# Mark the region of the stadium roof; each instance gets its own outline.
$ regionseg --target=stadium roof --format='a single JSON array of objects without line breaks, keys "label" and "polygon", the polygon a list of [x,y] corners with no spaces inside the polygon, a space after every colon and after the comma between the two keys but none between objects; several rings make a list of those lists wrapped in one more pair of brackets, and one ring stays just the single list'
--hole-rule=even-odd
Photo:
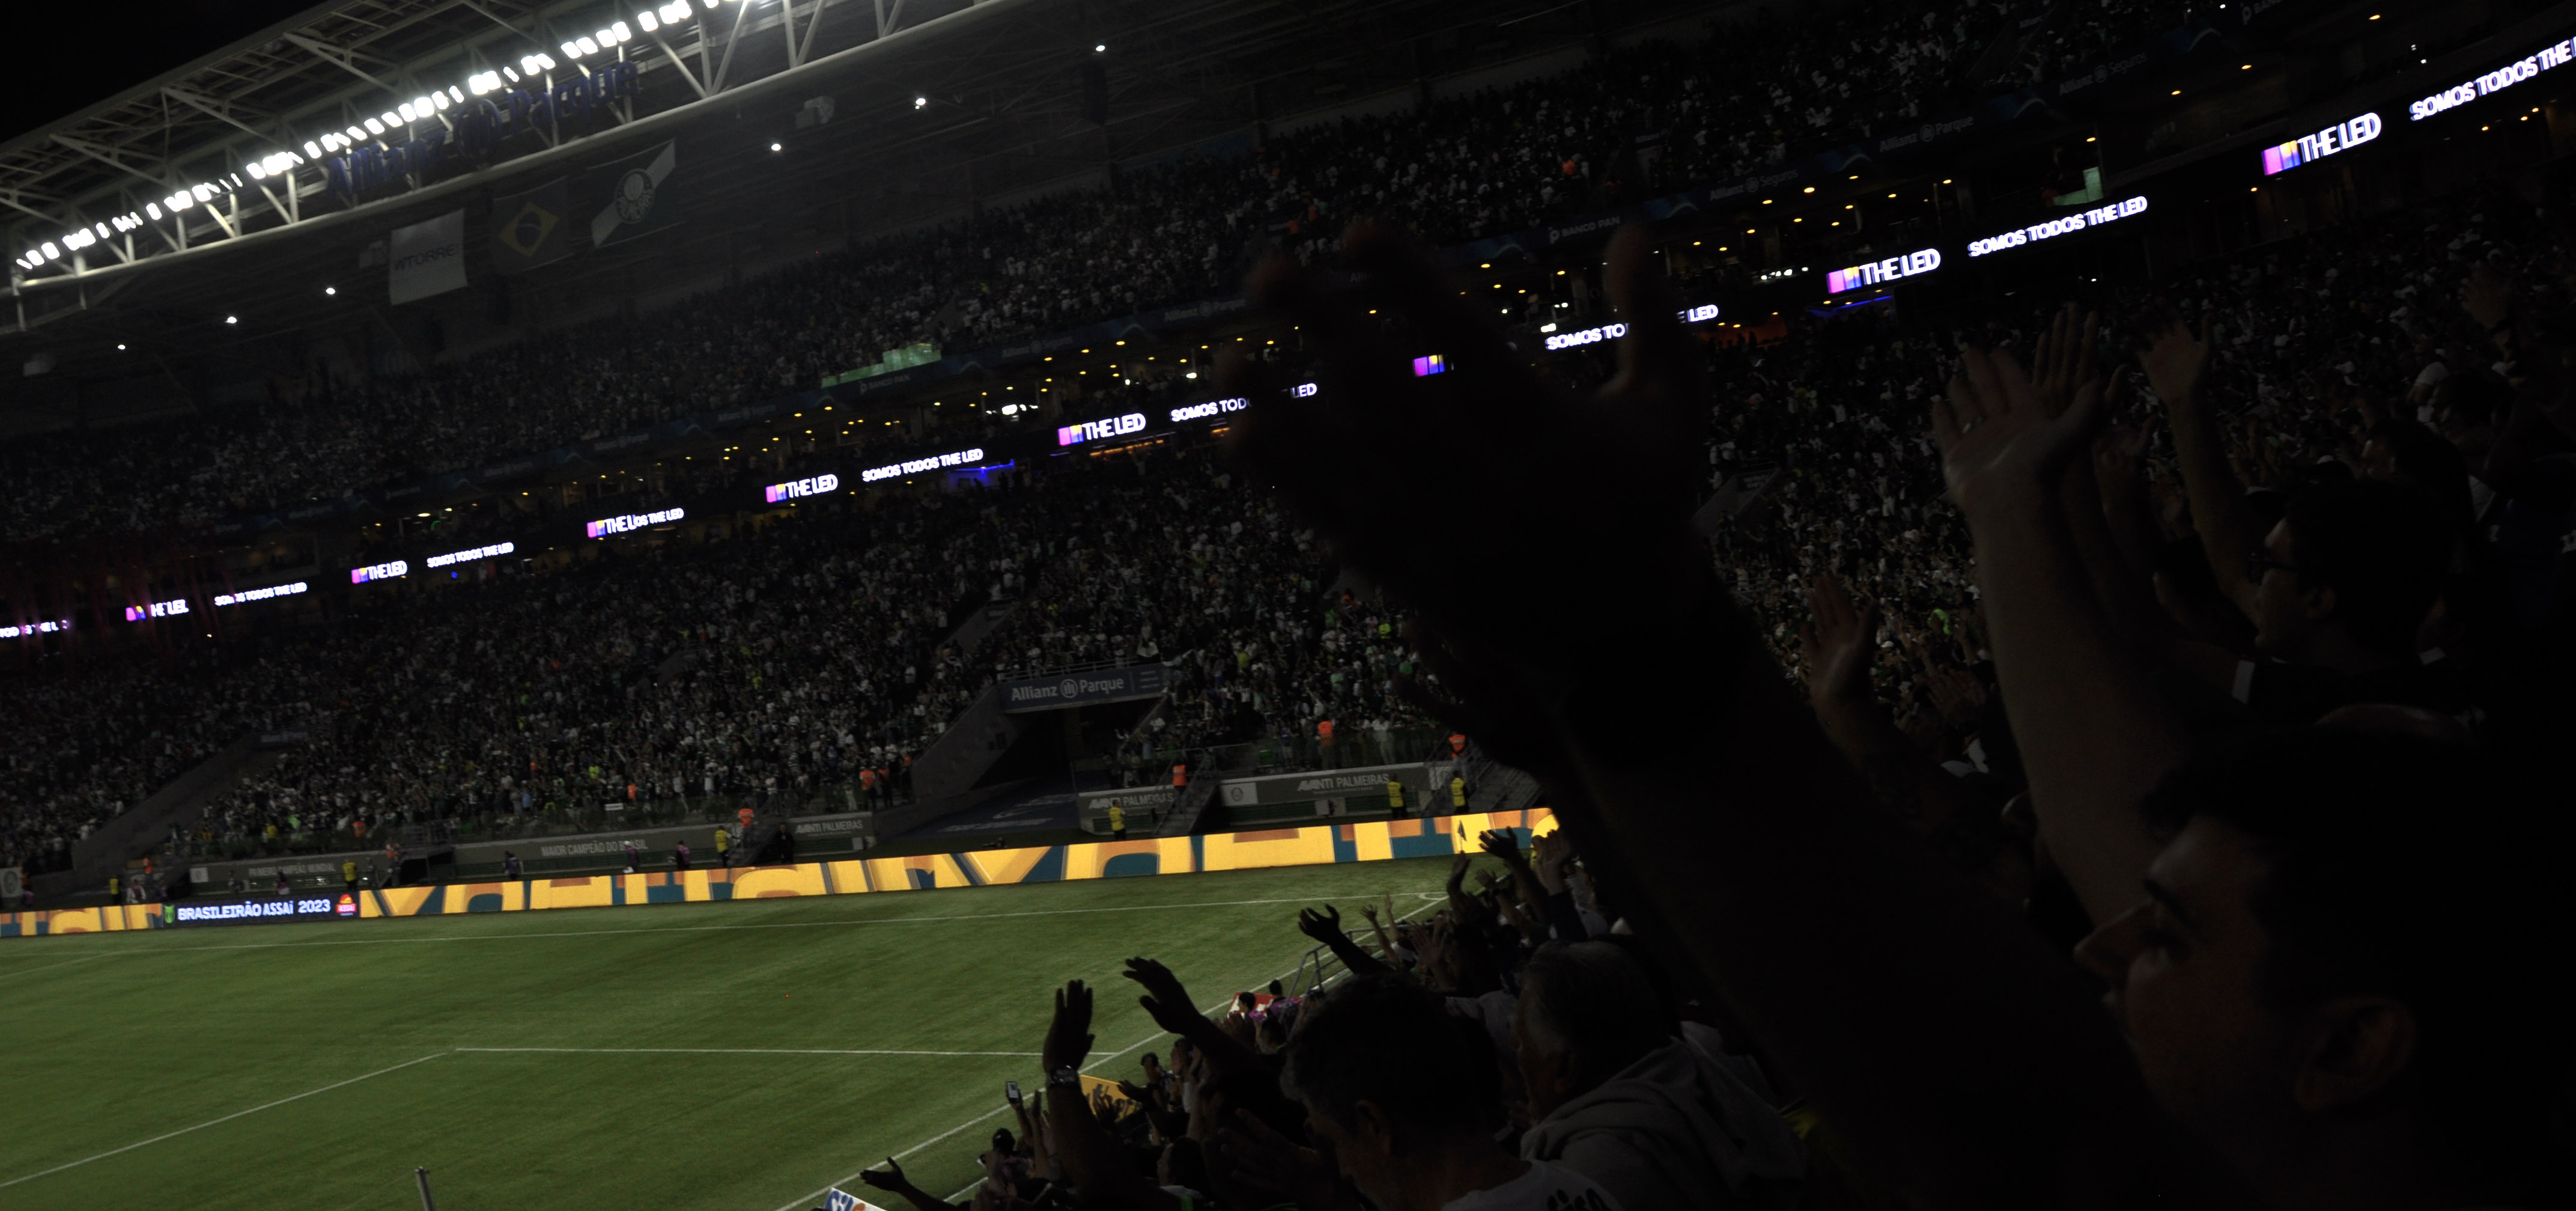
[{"label": "stadium roof", "polygon": [[[202,352],[253,337],[203,321],[255,308],[285,326],[390,228],[678,136],[693,159],[692,211],[712,217],[696,238],[715,238],[722,223],[866,231],[874,214],[819,223],[813,217],[896,193],[938,193],[949,209],[1247,130],[1254,124],[1559,50],[1614,31],[1595,24],[1593,6],[1534,0],[1500,7],[1468,0],[1169,0],[349,0],[320,6],[119,95],[0,144],[0,192],[14,308],[0,311],[0,333],[20,336],[100,308],[125,320],[44,334],[73,365],[145,324],[165,350],[183,329]],[[364,128],[409,101],[445,94],[450,107],[383,124],[435,135],[498,74],[557,80],[616,58],[636,63],[638,92],[578,135],[567,128],[507,141],[485,164],[450,163],[353,199],[331,189],[324,168],[333,134],[392,144]],[[657,238],[582,257],[565,274],[610,275],[656,254]],[[1674,0],[1620,8],[1625,28],[1711,11]],[[622,21],[626,43],[574,57],[579,42]],[[807,130],[794,118],[814,98],[829,98],[831,121]],[[773,156],[770,144],[793,130],[794,156]]]}]

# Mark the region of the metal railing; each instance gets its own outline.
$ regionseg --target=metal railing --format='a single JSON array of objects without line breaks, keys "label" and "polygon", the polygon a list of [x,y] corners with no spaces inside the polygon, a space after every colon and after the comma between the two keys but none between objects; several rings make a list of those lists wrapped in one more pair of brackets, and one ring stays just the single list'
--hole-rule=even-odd
[{"label": "metal railing", "polygon": [[525,810],[497,807],[466,813],[435,805],[432,810],[452,813],[424,823],[377,826],[362,834],[341,828],[281,830],[278,836],[240,835],[200,840],[190,836],[163,848],[173,859],[222,860],[366,850],[394,839],[413,852],[458,844],[505,841],[624,830],[735,822],[745,807],[762,816],[806,816],[882,809],[912,801],[908,790],[872,794],[850,781],[823,784],[803,792],[734,791],[622,802],[607,799],[604,786],[597,801],[545,803]]}]

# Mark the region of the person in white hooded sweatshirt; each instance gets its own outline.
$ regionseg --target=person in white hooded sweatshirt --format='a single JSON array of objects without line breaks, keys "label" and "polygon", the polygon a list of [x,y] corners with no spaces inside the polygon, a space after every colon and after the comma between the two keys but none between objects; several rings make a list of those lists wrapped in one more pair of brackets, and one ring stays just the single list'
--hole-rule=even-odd
[{"label": "person in white hooded sweatshirt", "polygon": [[1741,1211],[1793,1207],[1805,1169],[1804,1148],[1786,1121],[1724,1064],[1684,1038],[1639,960],[1609,942],[1579,942],[1546,945],[1527,964],[1514,1018],[1513,1039],[1534,1123],[1521,1139],[1524,1159],[1557,1162],[1597,1182],[1625,1207]]}]

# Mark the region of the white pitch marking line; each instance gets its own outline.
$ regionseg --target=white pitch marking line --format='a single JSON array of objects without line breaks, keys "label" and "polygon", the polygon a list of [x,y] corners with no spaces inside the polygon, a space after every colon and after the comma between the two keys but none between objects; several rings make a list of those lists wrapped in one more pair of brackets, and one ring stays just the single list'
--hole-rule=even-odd
[{"label": "white pitch marking line", "polygon": [[681,1048],[638,1047],[626,1048],[524,1047],[458,1047],[451,1050],[461,1053],[632,1054],[714,1054],[797,1055],[1036,1058],[1040,1052],[864,1049]]},{"label": "white pitch marking line", "polygon": [[[973,921],[1180,909],[1314,903],[1317,897],[1302,897],[1211,902],[1195,902],[957,915],[845,919],[828,921],[644,927],[621,929],[403,938],[348,939],[268,943],[149,947],[92,957],[116,957],[216,951],[335,946],[452,943],[551,938],[657,934],[669,932],[709,932]],[[500,914],[435,914],[421,917],[377,918],[404,921],[428,921]],[[719,900],[690,903],[726,903]]]},{"label": "white pitch marking line", "polygon": [[1,1189],[63,1171],[299,1100],[327,1092],[438,1058],[449,1052],[441,1051],[237,1112],[68,1163],[0,1183]]},{"label": "white pitch marking line", "polygon": [[[1086,1070],[1109,1061],[1123,1057],[1159,1037],[1164,1037],[1160,1031],[1118,1052],[1089,1062],[1084,1065]],[[1446,902],[1446,893],[1419,893],[1425,901],[1433,901],[1395,918],[1398,922],[1419,914],[1426,909]],[[952,1194],[942,1201],[954,1204],[962,1197],[972,1192],[983,1183],[981,1178]],[[1212,1012],[1232,1005],[1232,997],[1211,1007],[1205,1012]],[[1273,978],[1282,978],[1299,970],[1303,965],[1301,960],[1300,964],[1285,971]],[[965,1126],[972,1126],[994,1115],[995,1111],[975,1120]],[[792,1203],[778,1209],[778,1211],[791,1211],[796,1204]],[[818,1193],[828,1193],[830,1187]],[[953,1131],[948,1134],[953,1135],[957,1132]],[[844,1181],[852,1179],[845,1177]],[[963,1126],[957,1130],[964,1130]],[[858,1176],[853,1173],[852,1178]],[[841,1184],[836,1182],[835,1187]]]},{"label": "white pitch marking line", "polygon": [[61,961],[36,967],[11,971],[0,971],[0,978],[12,979],[63,966],[90,961],[107,956],[103,955],[92,955]]}]

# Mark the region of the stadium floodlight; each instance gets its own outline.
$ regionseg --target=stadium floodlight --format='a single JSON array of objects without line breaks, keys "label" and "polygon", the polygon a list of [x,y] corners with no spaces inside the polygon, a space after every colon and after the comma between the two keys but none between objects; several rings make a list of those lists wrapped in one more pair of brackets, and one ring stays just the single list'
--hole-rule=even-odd
[{"label": "stadium floodlight", "polygon": [[644,31],[649,33],[658,30],[660,22],[653,10],[646,9],[638,12],[636,16],[637,23]]},{"label": "stadium floodlight", "polygon": [[157,202],[147,202],[144,208],[145,216],[154,221],[158,221],[162,216],[162,212]]},{"label": "stadium floodlight", "polygon": [[557,66],[555,60],[539,51],[534,57],[542,68],[550,70]]},{"label": "stadium floodlight", "polygon": [[594,39],[587,35],[577,40],[581,53],[585,54],[598,52],[599,48]]},{"label": "stadium floodlight", "polygon": [[389,129],[401,127],[407,124],[399,118],[397,113],[389,111],[378,116],[378,120],[385,127]]},{"label": "stadium floodlight", "polygon": [[303,145],[308,156],[318,158],[324,154],[317,142],[309,139]]},{"label": "stadium floodlight", "polygon": [[236,325],[238,321],[237,316],[227,315],[224,321],[226,325]]},{"label": "stadium floodlight", "polygon": [[1095,53],[1106,53],[1106,47],[1105,43],[1095,45],[1094,49]]},{"label": "stadium floodlight", "polygon": [[453,102],[448,91],[440,91],[430,95],[434,110],[445,111]]},{"label": "stadium floodlight", "polygon": [[60,248],[53,241],[46,241],[41,245],[39,250],[47,261],[59,259],[61,252]]},{"label": "stadium floodlight", "polygon": [[336,286],[326,286],[323,292],[326,296],[336,296]]},{"label": "stadium floodlight", "polygon": [[417,116],[415,120],[426,120],[432,117],[436,111],[436,107],[429,96],[422,96],[414,99],[412,105]]},{"label": "stadium floodlight", "polygon": [[440,102],[441,108],[445,108],[449,102],[462,103],[466,96],[459,87],[451,85],[445,91],[446,100]]},{"label": "stadium floodlight", "polygon": [[354,145],[363,141],[367,136],[367,132],[357,125],[345,129],[345,138],[349,144]]},{"label": "stadium floodlight", "polygon": [[783,145],[777,141],[770,144],[769,149],[774,153],[783,151]]},{"label": "stadium floodlight", "polygon": [[398,106],[396,112],[404,123],[415,121],[417,116],[413,102],[405,101]]},{"label": "stadium floodlight", "polygon": [[254,180],[263,178],[266,174],[260,163],[255,161],[248,165],[248,171]]},{"label": "stadium floodlight", "polygon": [[613,48],[618,42],[612,29],[604,28],[595,32],[591,37],[601,49]]},{"label": "stadium floodlight", "polygon": [[576,42],[568,41],[561,44],[562,49],[566,51],[568,57],[577,59],[583,53]]},{"label": "stadium floodlight", "polygon": [[366,118],[363,123],[369,134],[382,135],[385,131],[388,124],[375,118]]},{"label": "stadium floodlight", "polygon": [[[515,71],[505,67],[501,71],[502,76],[510,83],[518,83],[521,79],[520,75]],[[530,60],[523,60],[521,65],[525,66]],[[534,74],[533,69],[530,74]]]},{"label": "stadium floodlight", "polygon": [[631,40],[633,36],[632,30],[625,21],[613,21],[610,29],[614,32],[617,42],[622,44]]},{"label": "stadium floodlight", "polygon": [[929,103],[929,99],[925,96],[916,96],[913,103],[916,110],[921,110],[926,108]]}]

